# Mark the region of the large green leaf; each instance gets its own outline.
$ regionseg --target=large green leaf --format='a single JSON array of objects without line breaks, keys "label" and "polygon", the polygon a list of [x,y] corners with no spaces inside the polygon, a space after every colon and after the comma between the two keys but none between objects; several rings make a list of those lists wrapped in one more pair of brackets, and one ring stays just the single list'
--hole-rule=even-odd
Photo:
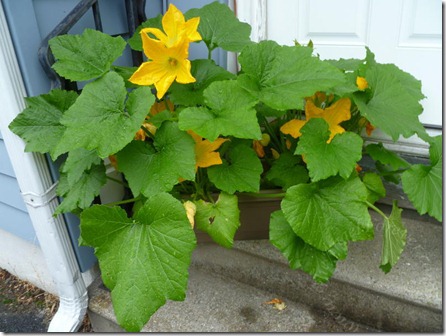
[{"label": "large green leaf", "polygon": [[382,164],[391,166],[394,171],[401,168],[407,168],[411,165],[405,160],[400,157],[395,153],[385,148],[382,143],[377,144],[370,144],[365,147],[365,152],[370,155],[373,160],[381,162]]},{"label": "large green leaf", "polygon": [[53,159],[58,158],[55,154],[55,149],[66,128],[59,122],[65,112],[76,100],[78,96],[74,91],[64,91],[59,89],[55,89],[46,94],[34,97],[26,98],[27,108],[20,113],[9,125],[10,130],[25,140],[26,144],[25,150],[31,152],[50,153]]},{"label": "large green leaf", "polygon": [[117,158],[119,170],[123,172],[127,180],[134,196],[141,194],[149,196],[159,192],[170,191],[174,185],[178,183],[179,178],[189,179],[193,179],[195,175],[195,144],[190,135],[185,132],[179,130],[177,124],[166,120],[157,131],[153,147],[150,143],[141,141],[133,141],[117,154]]},{"label": "large green leaf", "polygon": [[169,90],[170,91],[169,98],[176,104],[188,106],[204,105],[204,97],[203,95],[204,91],[212,82],[231,79],[235,78],[235,75],[217,65],[212,60],[202,59],[200,60],[195,60],[191,62],[191,74],[197,80],[193,83],[187,84],[183,84],[175,82],[172,85]]},{"label": "large green leaf", "polygon": [[401,178],[404,192],[408,195],[409,199],[420,214],[428,213],[439,221],[442,221],[442,202],[443,198],[442,187],[442,176],[443,170],[441,146],[442,136],[438,136],[431,146],[430,151],[431,165],[428,166],[420,164],[413,165],[413,166],[402,174]]},{"label": "large green leaf", "polygon": [[81,215],[81,244],[95,247],[95,253],[98,258],[103,282],[111,291],[111,296],[115,313],[119,324],[128,331],[136,332],[141,330],[152,314],[168,300],[184,300],[187,287],[188,271],[192,252],[196,245],[195,235],[186,216],[184,209],[181,203],[168,194],[164,193],[151,196],[132,218],[128,218],[125,211],[118,207],[111,207],[96,205],[84,211]]},{"label": "large green leaf", "polygon": [[105,167],[103,163],[96,165],[92,165],[90,169],[83,171],[79,178],[76,180],[70,180],[68,174],[64,173],[60,175],[59,183],[56,190],[58,196],[64,197],[60,205],[56,208],[55,213],[56,214],[73,211],[78,208],[84,209],[90,206],[95,197],[99,195],[101,188],[106,182],[106,178]]},{"label": "large green leaf", "polygon": [[112,64],[122,53],[126,45],[125,40],[121,37],[112,37],[99,31],[87,28],[81,35],[63,35],[52,38],[49,42],[51,50],[57,61],[54,63],[53,67],[59,75],[73,81],[82,81],[92,79],[101,76],[110,70]]},{"label": "large green leaf", "polygon": [[326,143],[330,135],[329,125],[323,118],[311,118],[304,126],[301,130],[302,134],[298,143],[295,153],[303,155],[305,158],[311,179],[315,182],[338,174],[345,179],[349,177],[355,168],[356,162],[360,160],[362,156],[362,149],[363,139],[358,135],[351,132],[345,132],[341,134],[337,134],[330,143]]},{"label": "large green leaf", "polygon": [[251,28],[249,24],[240,22],[236,17],[234,13],[227,6],[216,1],[200,8],[190,10],[185,13],[185,17],[188,19],[195,17],[200,17],[200,22],[198,30],[209,50],[212,50],[219,47],[227,51],[239,52],[247,45],[252,43],[250,39]]},{"label": "large green leaf", "polygon": [[238,79],[240,85],[255,95],[268,106],[280,110],[303,108],[304,98],[312,95],[317,91],[324,91],[344,82],[344,74],[337,68],[313,56],[311,48],[295,46],[278,46],[275,42],[267,41],[245,47],[239,58],[243,73]]},{"label": "large green leaf", "polygon": [[104,158],[120,150],[131,141],[143,122],[154,100],[149,88],[143,87],[134,90],[127,97],[127,91],[124,84],[124,80],[117,74],[112,71],[99,79],[86,85],[79,97],[61,119],[61,123],[66,126],[66,130],[60,142],[56,152],[58,154],[78,148],[84,148],[90,150],[96,149],[100,157]]},{"label": "large green leaf", "polygon": [[69,152],[68,156],[62,168],[62,172],[66,173],[69,184],[72,185],[78,181],[81,177],[84,172],[89,170],[93,165],[98,165],[101,163],[101,159],[100,159],[95,151],[90,151],[80,148]]},{"label": "large green leaf", "polygon": [[212,166],[208,168],[208,176],[210,181],[215,184],[216,187],[230,194],[232,194],[237,191],[242,192],[258,192],[260,187],[260,176],[263,170],[261,162],[253,150],[253,149],[242,143],[240,143],[231,147],[227,154],[229,160],[225,160],[222,164]]},{"label": "large green leaf", "polygon": [[281,203],[281,207],[287,220],[295,233],[307,243],[322,251],[327,251],[338,243],[348,241],[356,241],[372,239],[374,235],[373,225],[366,205],[367,191],[360,179],[356,177],[345,180],[337,176],[326,180],[294,186],[288,189],[285,197]]},{"label": "large green leaf", "polygon": [[[297,236],[284,216],[282,210],[271,213],[269,236],[271,243],[280,250],[289,262],[290,268],[295,269],[301,269],[311,275],[316,282],[327,282],[332,275],[336,267],[337,258],[333,254],[328,251],[321,251],[306,243],[298,236]],[[346,249],[347,245],[342,243],[335,246],[344,249],[346,254]]]},{"label": "large green leaf", "polygon": [[415,79],[392,64],[376,64],[367,69],[366,78],[373,94],[370,100],[368,98],[368,93],[358,92],[353,95],[355,102],[359,108],[362,115],[366,117],[372,124],[391,136],[394,141],[398,140],[399,136],[409,137],[418,132],[424,132],[424,128],[417,117],[422,111],[422,107],[419,101],[423,96],[420,90],[420,82]]},{"label": "large green leaf", "polygon": [[267,172],[265,176],[267,180],[268,180],[276,185],[281,187],[285,190],[294,185],[302,183],[307,183],[309,179],[308,171],[306,169],[302,164],[302,160],[297,156],[293,155],[289,152],[283,152],[277,160],[274,161],[271,167]]},{"label": "large green leaf", "polygon": [[249,139],[261,139],[261,131],[257,120],[255,106],[258,100],[239,87],[236,81],[229,80],[212,83],[204,92],[205,102],[208,107],[195,107],[187,108],[180,113],[179,118],[179,127],[183,130],[191,130],[203,137],[211,141],[215,141],[219,135],[230,136]]},{"label": "large green leaf", "polygon": [[380,268],[387,274],[397,262],[401,255],[406,244],[407,232],[406,228],[402,225],[401,214],[402,210],[397,207],[397,203],[395,200],[393,203],[392,211],[389,217],[384,219],[383,238],[383,247]]},{"label": "large green leaf", "polygon": [[195,216],[196,227],[201,230],[208,233],[215,242],[227,248],[231,248],[233,244],[235,234],[240,225],[240,212],[238,206],[238,200],[237,196],[227,194],[222,192],[215,203],[206,202],[202,200],[195,202],[197,209]]}]

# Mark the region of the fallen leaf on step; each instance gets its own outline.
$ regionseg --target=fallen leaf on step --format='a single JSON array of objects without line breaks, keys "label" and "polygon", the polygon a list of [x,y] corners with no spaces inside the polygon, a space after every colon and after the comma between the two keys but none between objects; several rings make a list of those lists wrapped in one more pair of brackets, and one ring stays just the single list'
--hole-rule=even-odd
[{"label": "fallen leaf on step", "polygon": [[265,302],[265,304],[275,305],[274,306],[274,308],[280,311],[284,310],[286,307],[286,306],[285,302],[277,298],[275,298],[270,301]]}]

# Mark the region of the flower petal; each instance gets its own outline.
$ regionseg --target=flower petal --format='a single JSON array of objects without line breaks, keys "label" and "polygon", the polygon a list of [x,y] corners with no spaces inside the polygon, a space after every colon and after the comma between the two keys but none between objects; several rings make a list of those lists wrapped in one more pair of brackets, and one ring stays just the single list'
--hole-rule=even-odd
[{"label": "flower petal", "polygon": [[167,44],[168,38],[166,34],[159,29],[155,28],[145,28],[141,30],[141,34],[143,33],[148,34],[152,34],[162,42],[162,43]]},{"label": "flower petal", "polygon": [[172,43],[167,46],[172,46],[175,42],[179,40],[184,33],[184,28],[185,20],[183,15],[181,11],[177,7],[172,4],[170,4],[168,9],[162,19],[163,28],[167,35],[169,39]]},{"label": "flower petal", "polygon": [[293,119],[281,126],[280,131],[284,134],[288,134],[292,136],[293,138],[297,138],[301,136],[301,134],[300,129],[305,125],[306,121],[297,119]]},{"label": "flower petal", "polygon": [[145,62],[141,64],[141,65],[133,74],[129,79],[131,83],[145,86],[154,84],[159,79],[162,74],[158,74],[158,76],[154,73],[153,62]]},{"label": "flower petal", "polygon": [[175,75],[173,75],[170,73],[165,72],[164,75],[159,81],[155,82],[155,86],[157,91],[156,95],[158,99],[161,99],[165,94],[175,79]]},{"label": "flower petal", "polygon": [[189,41],[193,42],[202,40],[202,38],[200,34],[197,30],[200,22],[200,18],[198,17],[197,17],[189,19],[185,24],[184,27],[187,38],[188,36]]},{"label": "flower petal", "polygon": [[187,60],[180,61],[178,64],[177,74],[176,81],[183,84],[192,83],[196,81],[196,79],[192,76],[190,72],[191,68],[191,64],[189,60],[185,59]]},{"label": "flower petal", "polygon": [[159,59],[165,57],[167,48],[165,46],[162,42],[151,38],[147,35],[148,34],[142,31],[145,29],[141,30],[141,36],[144,53],[149,59],[154,60]]}]

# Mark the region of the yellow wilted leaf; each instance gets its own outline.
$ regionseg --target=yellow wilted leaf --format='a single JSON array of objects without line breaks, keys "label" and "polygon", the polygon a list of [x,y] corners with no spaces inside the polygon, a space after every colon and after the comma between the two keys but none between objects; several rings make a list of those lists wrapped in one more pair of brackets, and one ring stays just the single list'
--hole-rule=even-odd
[{"label": "yellow wilted leaf", "polygon": [[194,228],[195,221],[194,219],[196,212],[196,206],[193,202],[189,201],[187,201],[183,203],[184,209],[185,207],[187,217],[190,223],[192,228]]},{"label": "yellow wilted leaf", "polygon": [[284,310],[286,307],[286,306],[285,302],[280,299],[276,298],[273,299],[269,301],[265,302],[265,304],[269,304],[274,305],[274,308],[280,311]]}]

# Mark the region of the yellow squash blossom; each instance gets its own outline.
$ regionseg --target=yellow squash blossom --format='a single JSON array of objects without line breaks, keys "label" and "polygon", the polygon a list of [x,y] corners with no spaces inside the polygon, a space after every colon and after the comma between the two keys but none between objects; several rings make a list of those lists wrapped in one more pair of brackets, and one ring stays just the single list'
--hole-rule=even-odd
[{"label": "yellow squash blossom", "polygon": [[339,124],[343,121],[349,120],[351,116],[350,110],[351,102],[349,98],[342,98],[334,103],[334,104],[325,109],[317,107],[311,99],[307,99],[305,106],[305,110],[306,120],[294,119],[284,124],[280,129],[282,133],[291,135],[292,137],[297,138],[301,136],[301,132],[300,131],[307,121],[313,118],[322,118],[329,124],[330,136],[327,143],[331,142],[334,136],[345,131]]},{"label": "yellow squash blossom", "polygon": [[173,103],[169,100],[168,99],[163,101],[158,101],[154,103],[151,107],[149,112],[150,116],[154,116],[159,113],[165,110],[174,111],[174,107]]},{"label": "yellow squash blossom", "polygon": [[[191,83],[196,81],[190,72],[191,68],[191,64],[188,58],[189,42],[201,40],[201,37],[196,30],[199,23],[199,18],[195,18],[185,22],[183,15],[175,6],[171,5],[169,10],[163,18],[163,29],[166,31],[167,35],[159,30],[152,28],[148,28],[142,29],[140,33],[144,52],[149,60],[141,65],[129,79],[129,81],[135,84],[146,86],[154,84],[157,91],[157,98],[161,99],[174,81],[184,84]],[[148,37],[148,33],[154,34],[159,40]]]},{"label": "yellow squash blossom", "polygon": [[181,11],[176,8],[173,4],[170,4],[168,9],[162,19],[162,25],[164,32],[156,28],[146,28],[141,31],[145,34],[151,33],[163,43],[167,47],[171,47],[186,39],[190,42],[200,41],[202,38],[197,29],[200,21],[199,17],[192,18],[186,21]]},{"label": "yellow squash blossom", "polygon": [[363,91],[368,88],[368,83],[366,79],[364,77],[358,76],[356,79],[356,84],[359,90]]},{"label": "yellow squash blossom", "polygon": [[195,82],[195,78],[190,74],[191,64],[188,58],[188,48],[189,44],[186,40],[172,47],[167,47],[161,42],[150,38],[145,34],[141,34],[143,43],[144,52],[150,60],[141,64],[141,65],[129,79],[129,81],[135,84],[148,86],[154,84],[157,90],[157,98],[161,99],[174,81],[185,84]]},{"label": "yellow squash blossom", "polygon": [[196,170],[200,167],[205,168],[214,165],[223,164],[219,153],[215,151],[225,142],[230,139],[218,138],[212,142],[206,139],[204,139],[200,136],[196,134],[192,131],[187,131],[191,135],[195,142]]}]

